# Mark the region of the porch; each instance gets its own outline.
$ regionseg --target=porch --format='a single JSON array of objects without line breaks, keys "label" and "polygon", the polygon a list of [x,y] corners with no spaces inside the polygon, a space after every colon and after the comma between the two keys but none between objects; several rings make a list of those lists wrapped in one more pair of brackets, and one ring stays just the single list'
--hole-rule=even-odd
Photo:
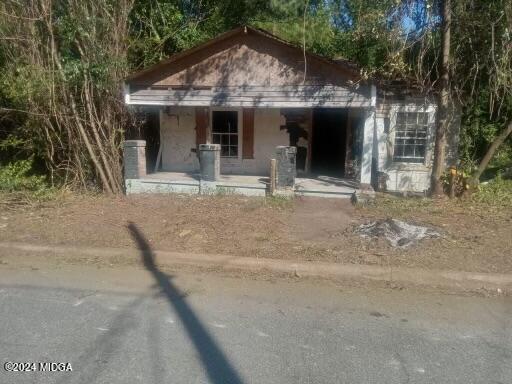
[{"label": "porch", "polygon": [[[155,172],[138,179],[127,180],[126,188],[128,193],[173,193],[196,194],[239,194],[249,196],[265,196],[269,193],[270,185],[270,178],[266,176],[250,175],[221,174],[213,187],[211,183],[201,182],[200,172]],[[356,180],[320,175],[305,177],[296,177],[293,191],[296,196],[308,196],[334,198],[348,198],[359,188],[359,184]]]}]

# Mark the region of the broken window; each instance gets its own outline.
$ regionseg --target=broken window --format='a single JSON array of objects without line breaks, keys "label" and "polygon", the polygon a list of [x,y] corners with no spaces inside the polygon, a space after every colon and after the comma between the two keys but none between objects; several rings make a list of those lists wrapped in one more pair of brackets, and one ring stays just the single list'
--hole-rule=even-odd
[{"label": "broken window", "polygon": [[237,111],[212,111],[212,140],[214,144],[221,144],[221,157],[231,157],[235,158],[238,157],[238,115]]},{"label": "broken window", "polygon": [[397,112],[395,130],[394,151],[393,160],[398,162],[419,163],[423,163],[425,158],[428,130],[428,113],[420,112]]}]

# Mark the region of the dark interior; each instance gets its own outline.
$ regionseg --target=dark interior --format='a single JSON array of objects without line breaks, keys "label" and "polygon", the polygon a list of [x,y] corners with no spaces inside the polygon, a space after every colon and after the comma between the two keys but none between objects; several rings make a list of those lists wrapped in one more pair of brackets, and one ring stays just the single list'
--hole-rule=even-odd
[{"label": "dark interior", "polygon": [[237,111],[212,111],[212,140],[214,144],[221,144],[221,157],[238,157],[238,115]]},{"label": "dark interior", "polygon": [[344,174],[344,170],[346,146],[346,136],[347,110],[338,108],[318,108],[313,110],[313,136],[312,145],[311,172],[315,174],[342,177]]},{"label": "dark interior", "polygon": [[147,172],[150,173],[154,172],[157,157],[160,144],[160,134],[159,109],[147,107],[142,110],[136,111],[135,115],[140,124],[133,124],[132,129],[125,131],[125,140],[146,140],[146,164]]}]

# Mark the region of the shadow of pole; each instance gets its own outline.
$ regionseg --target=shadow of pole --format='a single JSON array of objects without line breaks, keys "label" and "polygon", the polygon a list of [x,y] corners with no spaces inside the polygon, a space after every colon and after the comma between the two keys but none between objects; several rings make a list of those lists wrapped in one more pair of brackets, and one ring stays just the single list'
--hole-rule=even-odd
[{"label": "shadow of pole", "polygon": [[178,288],[174,285],[166,274],[160,271],[155,263],[155,256],[149,244],[144,236],[134,223],[129,222],[127,227],[131,235],[141,252],[141,256],[145,267],[153,276],[168,300],[170,304],[179,317],[195,347],[206,370],[207,375],[212,383],[242,383],[240,376],[205,328],[186,301]]}]

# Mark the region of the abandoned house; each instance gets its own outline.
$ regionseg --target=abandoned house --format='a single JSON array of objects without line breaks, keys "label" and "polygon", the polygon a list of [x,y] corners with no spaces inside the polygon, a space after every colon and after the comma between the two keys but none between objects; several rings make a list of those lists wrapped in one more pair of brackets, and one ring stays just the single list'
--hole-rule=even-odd
[{"label": "abandoned house", "polygon": [[[129,76],[125,82],[125,102],[147,118],[144,127],[125,142],[125,182],[127,193],[162,192],[201,193],[201,188],[223,189],[250,195],[265,195],[274,176],[279,186],[291,188],[296,194],[338,197],[350,196],[356,189],[373,187],[393,192],[407,191],[424,192],[429,189],[437,106],[434,96],[389,87],[376,80],[364,80],[355,66],[347,61],[327,59],[307,52],[262,30],[245,27],[240,27]],[[447,162],[455,162],[457,143],[450,143]],[[275,159],[275,174],[271,174],[271,159]]]}]

